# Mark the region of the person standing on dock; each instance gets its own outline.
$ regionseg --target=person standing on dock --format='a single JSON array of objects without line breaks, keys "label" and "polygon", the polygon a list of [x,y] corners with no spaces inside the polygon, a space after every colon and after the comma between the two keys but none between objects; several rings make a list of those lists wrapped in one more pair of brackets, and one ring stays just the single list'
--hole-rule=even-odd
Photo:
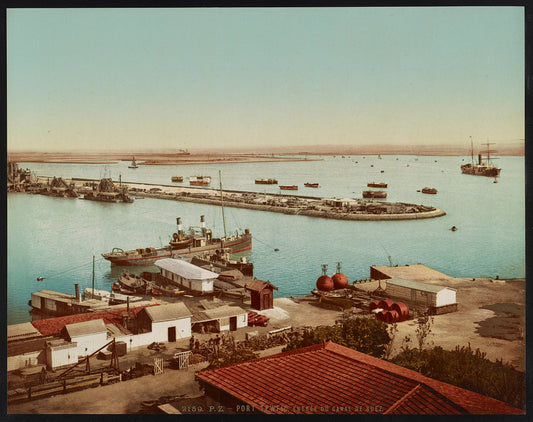
[{"label": "person standing on dock", "polygon": [[220,349],[220,343],[221,339],[217,333],[215,340],[214,339],[215,345],[215,352],[217,357],[218,357]]},{"label": "person standing on dock", "polygon": [[195,343],[195,339],[194,336],[191,336],[189,343],[190,349],[192,351],[194,347]]}]

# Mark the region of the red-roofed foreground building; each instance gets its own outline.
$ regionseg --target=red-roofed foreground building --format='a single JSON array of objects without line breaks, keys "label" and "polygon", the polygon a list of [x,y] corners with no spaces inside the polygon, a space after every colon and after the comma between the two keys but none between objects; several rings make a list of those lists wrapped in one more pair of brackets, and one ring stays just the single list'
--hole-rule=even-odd
[{"label": "red-roofed foreground building", "polygon": [[195,375],[208,396],[237,412],[246,412],[270,414],[524,414],[522,410],[510,406],[500,401],[426,377],[416,372],[331,342],[328,342],[253,360],[216,369],[201,371]]}]

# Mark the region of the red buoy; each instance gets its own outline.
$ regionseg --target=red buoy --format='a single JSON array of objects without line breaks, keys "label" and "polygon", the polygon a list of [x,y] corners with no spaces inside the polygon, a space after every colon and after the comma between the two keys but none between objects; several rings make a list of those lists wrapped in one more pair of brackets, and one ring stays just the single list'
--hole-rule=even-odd
[{"label": "red buoy", "polygon": [[348,280],[346,276],[341,273],[337,273],[333,275],[332,279],[334,284],[334,288],[337,289],[345,289],[348,284]]},{"label": "red buoy", "polygon": [[328,292],[334,289],[334,284],[332,278],[326,275],[321,275],[317,280],[316,285],[318,290]]}]

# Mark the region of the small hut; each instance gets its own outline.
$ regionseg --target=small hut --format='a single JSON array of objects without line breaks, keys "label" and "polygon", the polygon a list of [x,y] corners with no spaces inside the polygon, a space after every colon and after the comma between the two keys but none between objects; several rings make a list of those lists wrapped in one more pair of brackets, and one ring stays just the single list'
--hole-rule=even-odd
[{"label": "small hut", "polygon": [[245,287],[251,292],[251,304],[252,308],[259,310],[273,309],[273,291],[274,289],[278,290],[278,288],[273,285],[268,281],[254,280]]}]

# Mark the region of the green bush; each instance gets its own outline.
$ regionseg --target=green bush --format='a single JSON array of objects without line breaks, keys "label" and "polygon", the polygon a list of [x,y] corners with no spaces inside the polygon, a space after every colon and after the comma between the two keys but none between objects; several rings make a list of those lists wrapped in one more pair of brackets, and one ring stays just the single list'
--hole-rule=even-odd
[{"label": "green bush", "polygon": [[339,344],[376,357],[383,357],[387,345],[391,340],[385,323],[373,318],[351,318],[349,319],[344,319],[341,323],[334,326],[320,327],[304,331],[303,338],[293,339],[284,350],[290,350],[315,344],[331,341]]},{"label": "green bush", "polygon": [[478,349],[474,350],[469,346],[456,346],[455,350],[448,351],[439,346],[426,350],[422,350],[406,347],[396,356],[391,361],[396,364],[410,369],[417,370],[425,376],[497,399],[517,408],[525,409],[525,373],[518,371],[511,365],[500,360],[493,362],[486,358],[486,354]]},{"label": "green bush", "polygon": [[251,360],[256,359],[259,355],[248,349],[236,349],[232,352],[225,353],[221,351],[217,358],[214,354],[210,356],[208,369],[213,369],[222,367],[237,363]]}]

